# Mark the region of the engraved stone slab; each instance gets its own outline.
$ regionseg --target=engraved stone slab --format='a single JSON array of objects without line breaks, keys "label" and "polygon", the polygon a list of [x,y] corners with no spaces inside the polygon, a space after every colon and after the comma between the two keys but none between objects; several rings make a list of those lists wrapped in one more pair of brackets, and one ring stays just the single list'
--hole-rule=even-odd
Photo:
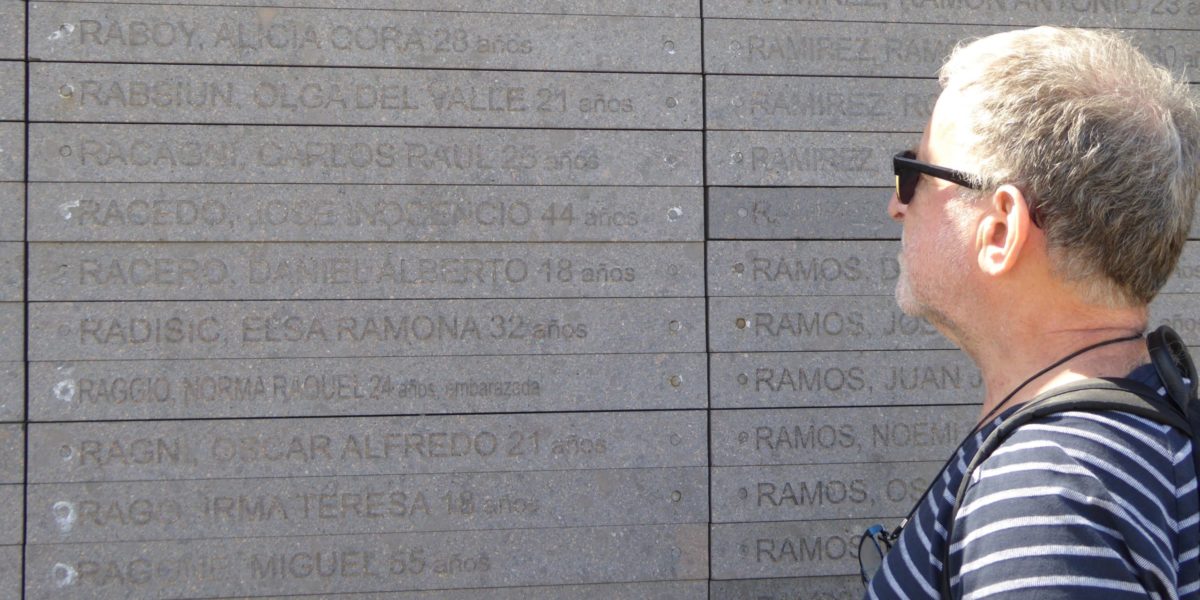
[{"label": "engraved stone slab", "polygon": [[0,361],[17,361],[24,360],[23,350],[25,335],[25,320],[23,304],[15,302],[0,302]]},{"label": "engraved stone slab", "polygon": [[903,518],[922,497],[931,479],[935,477],[943,463],[939,461],[890,464],[848,464],[809,466],[763,467],[717,467],[712,471],[712,522],[719,523],[837,519]]},{"label": "engraved stone slab", "polygon": [[[32,420],[110,420],[245,417],[567,411],[707,408],[707,361],[704,353],[691,354],[526,356],[249,360],[38,362],[30,363],[30,408]],[[18,406],[23,403],[23,394],[13,394]]]},{"label": "engraved stone slab", "polygon": [[0,241],[19,241],[25,239],[25,184],[17,182],[0,182]]},{"label": "engraved stone slab", "polygon": [[25,59],[25,38],[26,4],[23,0],[0,0],[0,59]]},{"label": "engraved stone slab", "polygon": [[860,186],[887,185],[895,181],[891,159],[896,153],[914,145],[920,139],[920,134],[833,132],[737,132],[713,131],[708,134],[706,145],[708,183],[712,185],[789,186]]},{"label": "engraved stone slab", "polygon": [[[61,484],[29,486],[29,544],[271,537],[305,534],[321,536],[429,531],[447,531],[700,523],[708,521],[707,467],[667,469],[613,469],[578,471],[275,479],[265,481],[248,479],[166,482],[126,482],[103,484]],[[19,511],[11,524],[19,543],[21,527]],[[20,486],[8,486],[17,490],[13,499],[20,503]]]},{"label": "engraved stone slab", "polygon": [[72,4],[54,2],[30,3],[30,57],[46,61],[103,61],[116,62],[348,66],[664,72],[700,72],[700,20],[690,18],[534,15],[330,9],[275,8],[263,11],[250,7]]},{"label": "engraved stone slab", "polygon": [[703,189],[701,187],[429,186],[198,184],[100,184],[30,183],[30,240],[93,241],[481,241],[703,241]]},{"label": "engraved stone slab", "polygon": [[1184,248],[1174,271],[1162,289],[1161,293],[1200,293],[1200,243],[1191,241],[1184,244]]},{"label": "engraved stone slab", "polygon": [[[355,9],[423,10],[454,12],[487,12],[533,14],[576,14],[599,15],[699,17],[699,4],[693,0],[658,0],[654,3],[640,0],[401,0],[205,0],[163,0],[158,4],[171,5],[247,6],[278,6],[324,8],[333,7]],[[104,4],[137,3],[133,0],[78,0],[82,2],[96,2]]]},{"label": "engraved stone slab", "polygon": [[711,578],[722,579],[800,576],[847,575],[860,573],[857,552],[859,538],[874,521],[866,520],[832,520],[777,523],[714,524],[711,528]]},{"label": "engraved stone slab", "polygon": [[757,600],[852,600],[860,597],[863,593],[863,585],[858,574],[851,576],[835,576],[792,578],[779,578],[748,580],[734,580],[712,581],[710,585],[710,600],[738,600],[748,598]]},{"label": "engraved stone slab", "polygon": [[[889,23],[831,23],[794,21],[706,19],[704,34],[705,70],[712,73],[885,76],[932,78],[958,40],[980,37],[1012,28],[1008,27]],[[1151,59],[1177,72],[1189,72],[1188,81],[1196,81],[1200,68],[1200,41],[1193,31],[1136,29],[1125,32]],[[926,11],[919,11],[916,18],[923,19]]]},{"label": "engraved stone slab", "polygon": [[21,62],[0,61],[0,120],[23,120],[25,116],[25,64]]},{"label": "engraved stone slab", "polygon": [[[36,300],[160,300],[442,298],[508,298],[704,296],[704,248],[702,243],[617,245],[605,243],[577,244],[325,244],[321,243],[215,244],[35,243],[30,246],[30,298]],[[8,284],[0,257],[0,298],[4,298],[5,283],[19,299],[21,269],[12,269]],[[1,258],[6,248],[0,243]]]},{"label": "engraved stone slab", "polygon": [[717,353],[710,354],[711,385],[712,408],[812,407],[819,406],[946,404],[977,404],[982,397],[982,378],[974,364],[960,351],[829,352]]},{"label": "engraved stone slab", "polygon": [[928,121],[941,87],[933,79],[835,78],[746,76],[715,76],[706,78],[706,116],[708,129],[757,130],[797,130],[921,132]]},{"label": "engraved stone slab", "polygon": [[0,361],[0,421],[20,421],[24,420],[25,390],[25,363],[16,361]]},{"label": "engraved stone slab", "polygon": [[198,421],[179,422],[31,424],[29,481],[38,483],[104,481],[340,476],[360,475],[704,466],[707,460],[705,412],[681,412],[488,415],[278,420]]},{"label": "engraved stone slab", "polygon": [[935,350],[954,349],[953,345],[924,320],[907,316],[900,311],[892,296],[816,296],[803,297],[713,298],[709,301],[710,352],[873,350]]},{"label": "engraved stone slab", "polygon": [[[0,485],[0,500],[5,508],[0,514],[0,544],[7,545],[18,545],[22,543],[24,525],[22,508],[24,500],[24,486],[19,484]],[[3,589],[4,576],[0,574],[0,589]],[[4,558],[0,557],[0,563]],[[1,572],[4,567],[0,567]]]},{"label": "engraved stone slab", "polygon": [[20,545],[0,547],[0,594],[10,598],[18,598],[22,596],[22,575],[23,549]]},{"label": "engraved stone slab", "polygon": [[380,128],[146,125],[30,124],[30,181],[202,182],[207,183],[386,183],[539,185],[544,184],[597,185],[615,184],[700,185],[701,137],[700,132]]},{"label": "engraved stone slab", "polygon": [[1137,0],[1124,0],[1116,2],[1054,1],[1023,2],[1016,0],[1002,0],[995,2],[927,2],[923,0],[902,0],[898,2],[868,2],[833,4],[763,0],[702,0],[705,17],[851,21],[1018,25],[1054,25],[1084,27],[1144,27],[1179,28],[1183,19],[1200,17],[1200,2],[1185,0],[1177,2],[1141,2]]},{"label": "engraved stone slab", "polygon": [[1200,346],[1200,295],[1177,293],[1165,293],[1157,296],[1150,306],[1150,316],[1148,329],[1152,330],[1161,325],[1168,325],[1174,329],[1189,346]]},{"label": "engraved stone slab", "polygon": [[[936,412],[924,407],[873,407],[802,409],[727,410],[713,411],[711,451],[713,466],[754,465],[801,465],[843,463],[884,463],[944,460],[973,429],[979,416],[979,406],[948,406]],[[31,449],[31,468],[35,456]]]},{"label": "engraved stone slab", "polygon": [[[706,597],[708,581],[663,581],[656,582],[510,587],[504,588],[483,588],[460,590],[413,591],[379,593],[361,593],[339,594],[338,599],[367,600],[557,600],[565,597],[580,600],[690,600]],[[297,598],[318,598],[313,595],[296,595],[280,596],[270,595],[266,596],[255,596],[255,600],[291,600]]]},{"label": "engraved stone slab", "polygon": [[0,181],[18,182],[24,180],[25,144],[25,123],[0,122]]},{"label": "engraved stone slab", "polygon": [[0,428],[0,452],[4,452],[0,460],[0,484],[20,484],[24,483],[25,459],[25,436],[22,424],[2,424]]},{"label": "engraved stone slab", "polygon": [[816,239],[899,239],[900,226],[887,216],[886,207],[891,192],[890,188],[739,188],[714,187],[709,190],[708,218],[710,237],[716,239],[784,239],[793,238]]},{"label": "engraved stone slab", "polygon": [[[64,599],[106,597],[170,598],[185,594],[192,597],[224,597],[238,595],[353,592],[460,588],[619,581],[651,581],[704,578],[708,572],[707,533],[703,524],[626,527],[594,527],[565,530],[520,530],[444,533],[438,532],[342,537],[302,537],[211,541],[49,545],[30,547],[26,567],[27,597]],[[110,561],[151,574],[144,580],[105,578],[104,569]],[[327,569],[336,564],[333,576],[318,576],[317,566]]]},{"label": "engraved stone slab", "polygon": [[849,295],[885,295],[893,292],[899,273],[899,263],[896,257],[900,249],[899,242],[843,241],[837,242],[783,241],[777,242],[711,242],[708,246],[708,295],[713,296]]},{"label": "engraved stone slab", "polygon": [[19,302],[23,300],[24,292],[24,244],[17,242],[0,242],[0,302]]},{"label": "engraved stone slab", "polygon": [[407,70],[395,69],[338,69],[295,67],[231,67],[94,64],[51,63],[31,65],[31,119],[47,121],[371,125],[697,129],[701,127],[701,77],[694,75]]},{"label": "engraved stone slab", "polygon": [[705,341],[704,299],[671,299],[535,300],[437,300],[264,302],[31,303],[29,360],[334,357],[673,352],[701,352]]}]

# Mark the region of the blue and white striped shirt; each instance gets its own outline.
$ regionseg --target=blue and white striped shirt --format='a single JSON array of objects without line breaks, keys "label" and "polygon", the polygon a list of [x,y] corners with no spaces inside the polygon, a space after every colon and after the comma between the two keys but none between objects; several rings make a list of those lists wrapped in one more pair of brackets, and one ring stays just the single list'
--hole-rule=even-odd
[{"label": "blue and white striped shirt", "polygon": [[[1200,600],[1200,505],[1190,439],[1177,430],[1125,412],[1063,412],[1022,425],[977,468],[956,517],[950,560],[952,597],[965,599],[1162,598]],[[868,588],[866,598],[939,598],[947,521],[965,468],[987,435],[1015,410],[1014,406],[964,441],[904,530]],[[1129,377],[1155,387],[1161,385],[1150,366],[1136,369]]]}]

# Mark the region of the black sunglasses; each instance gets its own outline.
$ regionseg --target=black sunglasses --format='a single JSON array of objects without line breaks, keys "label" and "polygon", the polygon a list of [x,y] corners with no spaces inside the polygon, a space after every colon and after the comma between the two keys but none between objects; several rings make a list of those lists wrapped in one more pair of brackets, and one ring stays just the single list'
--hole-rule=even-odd
[{"label": "black sunglasses", "polygon": [[975,190],[983,189],[974,180],[972,176],[959,171],[917,160],[914,152],[910,150],[896,154],[893,158],[893,164],[897,197],[900,203],[906,205],[912,201],[921,173],[941,179]]}]

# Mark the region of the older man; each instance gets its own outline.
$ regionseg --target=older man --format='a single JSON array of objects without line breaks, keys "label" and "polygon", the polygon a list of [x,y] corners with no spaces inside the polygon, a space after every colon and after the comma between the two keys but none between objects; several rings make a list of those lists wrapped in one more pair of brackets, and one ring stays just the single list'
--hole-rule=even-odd
[{"label": "older man", "polygon": [[[1113,33],[1043,27],[994,35],[957,48],[939,74],[943,89],[919,145],[896,158],[897,190],[887,210],[903,227],[897,302],[906,313],[925,318],[977,362],[986,390],[977,430],[959,448],[915,510],[866,590],[869,598],[938,598],[947,567],[950,596],[966,598],[1200,598],[1200,512],[1190,439],[1182,431],[1122,411],[1064,412],[1022,425],[975,470],[957,513],[951,509],[966,465],[996,423],[1039,394],[1086,378],[1123,377],[1161,388],[1141,333],[1147,329],[1149,304],[1173,270],[1186,239],[1200,185],[1200,118],[1185,86]],[[953,529],[948,565],[943,565],[949,526]]]}]

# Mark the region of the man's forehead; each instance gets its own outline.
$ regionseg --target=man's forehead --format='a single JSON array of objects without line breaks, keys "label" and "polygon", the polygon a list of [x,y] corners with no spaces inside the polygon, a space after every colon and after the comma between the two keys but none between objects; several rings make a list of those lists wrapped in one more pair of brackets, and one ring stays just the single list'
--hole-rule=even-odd
[{"label": "man's forehead", "polygon": [[971,96],[955,88],[946,88],[938,98],[929,121],[926,126],[917,153],[922,160],[968,172],[974,172],[975,165],[970,152],[975,137],[968,125],[970,114],[975,104]]}]

